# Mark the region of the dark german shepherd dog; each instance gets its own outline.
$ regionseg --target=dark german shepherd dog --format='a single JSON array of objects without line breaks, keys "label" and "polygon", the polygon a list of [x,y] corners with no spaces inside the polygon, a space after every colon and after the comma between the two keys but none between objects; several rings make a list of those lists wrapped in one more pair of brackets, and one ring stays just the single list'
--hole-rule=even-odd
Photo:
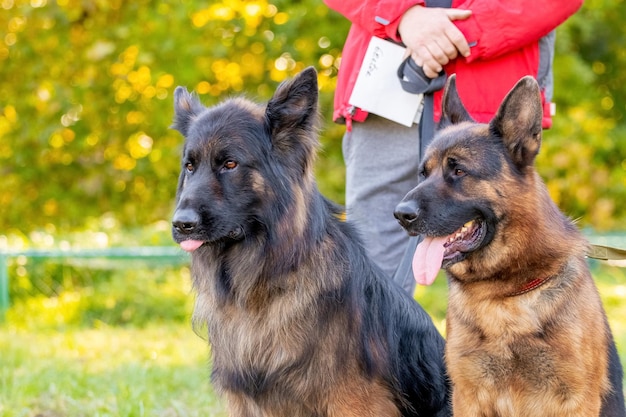
[{"label": "dark german shepherd dog", "polygon": [[525,77],[511,90],[490,124],[478,124],[471,119],[460,100],[452,76],[444,93],[442,122],[439,131],[421,163],[419,184],[397,205],[396,216],[410,234],[426,236],[414,254],[414,272],[419,283],[431,284],[441,266],[446,270],[449,283],[446,360],[452,384],[453,415],[480,417],[537,416],[564,417],[625,416],[621,366],[611,332],[596,288],[585,261],[587,244],[572,222],[559,211],[534,168],[534,161],[540,147],[542,112],[538,85],[532,77]]},{"label": "dark german shepherd dog", "polygon": [[318,144],[316,131],[318,89],[316,71],[310,67],[280,86],[265,107],[238,97],[208,109],[182,87],[175,90],[175,118],[173,126],[186,137],[173,221],[173,238],[191,254],[193,284],[197,293],[194,320],[207,324],[213,360],[212,382],[225,398],[232,417],[449,416],[448,386],[443,357],[444,340],[420,306],[387,278],[369,261],[352,227],[339,219],[340,210],[321,196],[312,173]]}]

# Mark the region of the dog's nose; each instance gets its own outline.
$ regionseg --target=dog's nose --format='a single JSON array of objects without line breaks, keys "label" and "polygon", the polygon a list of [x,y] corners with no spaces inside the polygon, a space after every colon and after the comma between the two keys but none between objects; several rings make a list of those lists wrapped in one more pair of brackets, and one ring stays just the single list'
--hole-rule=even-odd
[{"label": "dog's nose", "polygon": [[394,216],[399,222],[403,227],[407,227],[417,219],[419,210],[415,201],[413,200],[402,200],[396,207],[394,212]]},{"label": "dog's nose", "polygon": [[193,232],[197,227],[200,221],[200,217],[196,211],[188,208],[182,209],[177,209],[174,214],[172,222],[173,227],[180,233],[189,234]]}]

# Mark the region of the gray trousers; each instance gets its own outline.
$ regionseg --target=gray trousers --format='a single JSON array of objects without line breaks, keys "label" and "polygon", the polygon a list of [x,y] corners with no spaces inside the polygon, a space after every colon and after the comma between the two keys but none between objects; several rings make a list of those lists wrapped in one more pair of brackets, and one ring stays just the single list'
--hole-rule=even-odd
[{"label": "gray trousers", "polygon": [[[417,124],[409,128],[383,118],[370,114],[364,123],[355,122],[351,132],[346,132],[343,139],[343,152],[346,169],[346,202],[347,218],[355,224],[360,232],[368,255],[382,268],[385,273],[410,294],[414,294],[415,284],[410,268],[410,261],[416,244],[394,218],[393,213],[396,206],[408,192],[417,185],[419,160],[419,132]],[[409,264],[398,269],[403,259]]]}]

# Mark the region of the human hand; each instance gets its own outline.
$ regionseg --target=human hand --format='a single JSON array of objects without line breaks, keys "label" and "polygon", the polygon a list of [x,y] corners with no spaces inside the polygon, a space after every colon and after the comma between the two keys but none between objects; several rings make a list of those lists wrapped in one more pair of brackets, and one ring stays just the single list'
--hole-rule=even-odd
[{"label": "human hand", "polygon": [[449,61],[454,59],[460,54],[466,57],[470,55],[470,48],[462,33],[451,21],[458,20],[464,20],[471,16],[472,11],[468,10],[449,8],[428,8],[421,6],[414,6],[406,11],[401,19],[398,29],[401,38],[412,58],[418,66],[422,67],[426,76],[434,79]]}]

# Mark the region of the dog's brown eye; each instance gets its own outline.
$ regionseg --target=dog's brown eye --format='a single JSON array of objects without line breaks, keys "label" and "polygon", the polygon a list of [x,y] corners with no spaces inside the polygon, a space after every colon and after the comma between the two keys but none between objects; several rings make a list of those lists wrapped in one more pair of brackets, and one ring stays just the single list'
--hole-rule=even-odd
[{"label": "dog's brown eye", "polygon": [[227,160],[223,165],[225,169],[230,170],[231,170],[237,167],[237,162],[232,160]]},{"label": "dog's brown eye", "polygon": [[190,163],[186,163],[185,165],[185,169],[189,172],[193,172],[194,170],[194,168],[192,164]]},{"label": "dog's brown eye", "polygon": [[464,170],[457,168],[454,171],[455,176],[460,176],[458,177],[465,176],[466,174],[466,172]]}]

